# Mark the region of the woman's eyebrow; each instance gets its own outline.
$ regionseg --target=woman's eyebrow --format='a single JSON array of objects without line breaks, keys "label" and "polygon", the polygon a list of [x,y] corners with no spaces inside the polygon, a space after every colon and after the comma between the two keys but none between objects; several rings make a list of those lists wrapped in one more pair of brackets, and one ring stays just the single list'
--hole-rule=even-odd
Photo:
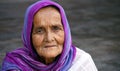
[{"label": "woman's eyebrow", "polygon": [[56,26],[63,27],[63,25],[61,24],[54,24],[51,26]]},{"label": "woman's eyebrow", "polygon": [[43,29],[45,27],[41,26],[38,26],[34,28],[34,30]]}]

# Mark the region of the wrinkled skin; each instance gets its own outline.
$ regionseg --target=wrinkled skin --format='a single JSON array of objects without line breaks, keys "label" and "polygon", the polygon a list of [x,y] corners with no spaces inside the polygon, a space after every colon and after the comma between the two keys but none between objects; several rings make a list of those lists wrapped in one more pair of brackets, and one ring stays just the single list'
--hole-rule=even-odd
[{"label": "wrinkled skin", "polygon": [[32,38],[32,42],[33,46],[40,58],[39,58],[43,63],[48,64],[52,63],[58,55],[60,55],[63,49],[64,37],[64,30],[62,25],[61,18],[59,11],[53,7],[46,7],[41,9],[35,14],[33,23]]}]

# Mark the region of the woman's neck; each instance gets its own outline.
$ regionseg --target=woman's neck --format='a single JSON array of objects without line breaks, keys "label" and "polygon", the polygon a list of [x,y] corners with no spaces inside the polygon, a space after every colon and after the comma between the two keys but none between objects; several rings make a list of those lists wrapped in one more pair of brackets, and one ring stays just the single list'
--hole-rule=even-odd
[{"label": "woman's neck", "polygon": [[39,60],[43,63],[47,65],[48,65],[55,61],[55,58],[46,58],[40,57]]}]

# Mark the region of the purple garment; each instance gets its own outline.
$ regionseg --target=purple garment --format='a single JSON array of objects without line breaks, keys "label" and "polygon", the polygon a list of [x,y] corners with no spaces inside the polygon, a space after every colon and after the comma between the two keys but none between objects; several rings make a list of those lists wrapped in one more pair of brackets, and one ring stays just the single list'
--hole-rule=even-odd
[{"label": "purple garment", "polygon": [[[39,1],[33,4],[29,7],[28,8],[25,16],[25,20],[24,24],[22,37],[24,46],[23,48],[20,48],[8,53],[7,53],[2,65],[2,71],[6,71],[9,70],[11,71],[13,70],[20,71],[18,70],[23,71],[66,71],[70,68],[73,61],[75,57],[76,53],[76,49],[72,44],[71,34],[69,25],[63,8],[58,4],[52,1],[48,0],[41,0],[43,1]],[[64,28],[65,36],[65,38],[63,50],[61,54],[57,59],[57,60],[50,64],[51,65],[46,65],[41,62],[37,60],[37,56],[38,57],[31,44],[31,34],[33,18],[36,12],[42,8],[46,6],[52,6],[50,5],[57,7],[59,10],[61,15],[63,28]]]}]

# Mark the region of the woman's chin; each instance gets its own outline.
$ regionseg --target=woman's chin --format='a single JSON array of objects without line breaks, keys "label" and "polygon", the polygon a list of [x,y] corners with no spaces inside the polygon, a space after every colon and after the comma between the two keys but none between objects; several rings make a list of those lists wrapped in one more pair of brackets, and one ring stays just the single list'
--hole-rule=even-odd
[{"label": "woman's chin", "polygon": [[48,53],[43,53],[43,55],[39,55],[45,58],[55,58],[61,53],[50,52]]},{"label": "woman's chin", "polygon": [[42,50],[38,51],[37,50],[38,55],[45,58],[55,58],[59,55],[61,54],[62,50],[62,49],[57,50],[59,49],[53,49],[49,50],[47,49],[45,50],[40,51]]}]

